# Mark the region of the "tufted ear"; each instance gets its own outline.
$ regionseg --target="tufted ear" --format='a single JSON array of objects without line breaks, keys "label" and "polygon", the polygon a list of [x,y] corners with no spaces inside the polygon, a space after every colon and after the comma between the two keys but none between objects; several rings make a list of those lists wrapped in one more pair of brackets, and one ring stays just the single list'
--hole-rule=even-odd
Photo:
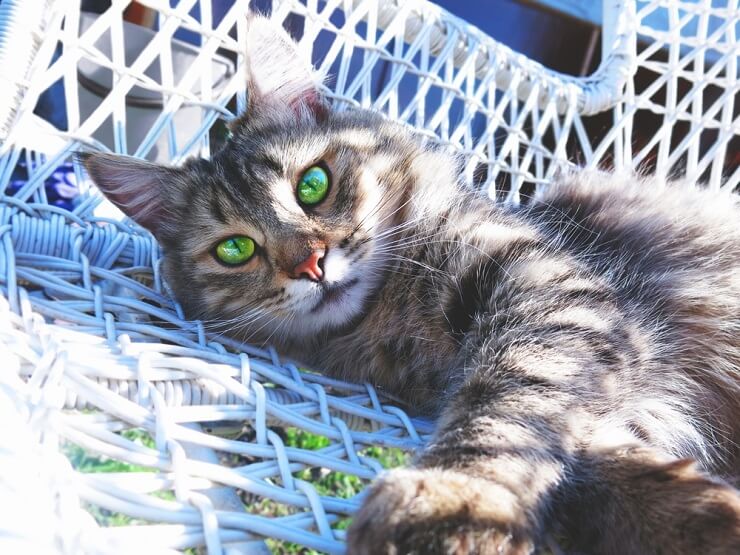
[{"label": "tufted ear", "polygon": [[280,24],[262,16],[250,14],[247,25],[247,50],[246,55],[248,102],[248,111],[249,115],[280,110],[291,117],[321,119],[328,113],[328,104],[319,90],[320,81],[317,77],[306,52],[298,50],[298,46]]},{"label": "tufted ear", "polygon": [[100,191],[128,216],[158,237],[169,218],[172,191],[181,179],[181,171],[175,168],[164,166],[128,156],[98,153],[81,153],[77,156]]}]

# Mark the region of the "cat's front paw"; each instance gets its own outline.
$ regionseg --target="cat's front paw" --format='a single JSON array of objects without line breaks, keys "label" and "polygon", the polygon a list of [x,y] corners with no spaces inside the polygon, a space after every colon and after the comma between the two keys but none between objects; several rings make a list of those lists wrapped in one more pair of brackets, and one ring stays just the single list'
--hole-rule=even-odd
[{"label": "cat's front paw", "polygon": [[449,470],[427,469],[399,469],[382,476],[370,489],[367,499],[354,519],[348,533],[348,551],[349,555],[416,554],[479,554],[514,555],[527,554],[533,552],[534,542],[528,531],[517,498],[507,489],[493,482]]}]

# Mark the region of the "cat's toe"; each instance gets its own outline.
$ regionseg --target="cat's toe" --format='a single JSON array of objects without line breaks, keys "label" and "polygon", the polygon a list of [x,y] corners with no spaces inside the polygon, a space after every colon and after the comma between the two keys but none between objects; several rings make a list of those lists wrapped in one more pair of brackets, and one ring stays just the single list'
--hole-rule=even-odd
[{"label": "cat's toe", "polygon": [[348,533],[348,551],[349,555],[392,554],[475,554],[518,555],[532,552],[534,544],[524,520],[517,499],[505,488],[490,481],[447,470],[425,469],[399,469],[391,472],[380,478],[371,488],[363,506],[355,517]]}]

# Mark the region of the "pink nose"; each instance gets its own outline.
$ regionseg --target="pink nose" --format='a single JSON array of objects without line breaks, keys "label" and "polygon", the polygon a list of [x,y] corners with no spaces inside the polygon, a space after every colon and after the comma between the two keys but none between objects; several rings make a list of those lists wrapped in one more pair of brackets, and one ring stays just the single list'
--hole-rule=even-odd
[{"label": "pink nose", "polygon": [[295,266],[292,273],[292,277],[297,278],[304,276],[313,281],[321,281],[323,277],[323,270],[318,266],[325,253],[325,249],[319,249],[313,251],[306,259]]}]

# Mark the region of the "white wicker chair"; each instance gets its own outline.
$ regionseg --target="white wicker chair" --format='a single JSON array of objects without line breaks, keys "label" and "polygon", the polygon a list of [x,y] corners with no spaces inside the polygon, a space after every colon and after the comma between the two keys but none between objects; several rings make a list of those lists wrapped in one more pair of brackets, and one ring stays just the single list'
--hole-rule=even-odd
[{"label": "white wicker chair", "polygon": [[[188,156],[209,154],[209,128],[243,110],[246,101],[241,68],[248,0],[239,0],[215,23],[209,0],[140,1],[158,12],[158,31],[149,34],[122,21],[126,0],[118,0],[102,15],[81,14],[76,0],[3,0],[0,4],[0,189],[0,332],[0,413],[4,422],[0,447],[0,546],[3,553],[166,553],[205,546],[209,553],[248,553],[264,551],[264,536],[331,553],[343,552],[341,522],[358,507],[359,498],[342,499],[299,477],[339,471],[368,483],[382,468],[367,452],[369,445],[416,449],[431,431],[431,423],[410,417],[369,385],[345,384],[299,368],[275,352],[210,335],[199,322],[186,321],[160,278],[158,248],[151,236],[120,216],[74,167],[74,180],[81,191],[70,210],[49,200],[44,184],[77,149],[107,149],[176,162]],[[464,153],[468,179],[491,194],[516,203],[523,188],[544,186],[570,158],[582,165],[653,171],[735,190],[740,182],[739,156],[737,0],[604,0],[603,62],[593,75],[582,79],[558,74],[506,48],[467,23],[424,1],[362,0],[274,1],[273,17],[283,21],[291,12],[303,18],[302,46],[329,45],[319,62],[320,72],[333,75],[329,92],[338,108],[373,107]],[[33,114],[42,94],[61,81],[67,124],[61,128]],[[326,438],[320,449],[286,446],[279,430],[292,426]],[[70,463],[89,457],[111,470],[128,470],[96,473]],[[172,38],[179,28],[196,34],[201,44],[191,48]],[[268,518],[251,510],[264,499],[281,510]],[[589,128],[606,113],[610,122],[601,133]],[[647,119],[656,131],[650,137],[637,134]],[[27,175],[13,181],[20,162]],[[252,431],[236,435],[245,423]]]}]

